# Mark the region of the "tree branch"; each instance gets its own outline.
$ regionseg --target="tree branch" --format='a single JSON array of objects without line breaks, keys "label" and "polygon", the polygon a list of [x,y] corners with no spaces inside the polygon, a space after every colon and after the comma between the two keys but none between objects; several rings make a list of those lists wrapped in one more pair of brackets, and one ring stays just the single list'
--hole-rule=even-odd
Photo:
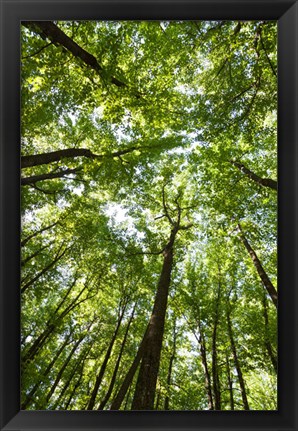
[{"label": "tree branch", "polygon": [[250,170],[244,165],[241,163],[236,161],[230,160],[230,163],[237,167],[238,169],[248,177],[261,186],[270,188],[276,191],[277,189],[277,181],[273,180],[269,178],[262,178]]},{"label": "tree branch", "polygon": [[[32,185],[40,181],[51,179],[62,178],[69,174],[75,174],[78,172],[79,168],[76,168],[72,169],[68,169],[56,172],[52,172],[28,177],[21,178],[21,185],[23,186]],[[46,191],[42,190],[45,193],[51,193]],[[29,157],[31,156],[27,156],[25,157]]]},{"label": "tree branch", "polygon": [[[100,76],[102,78],[101,72],[104,72],[102,67],[94,56],[82,48],[62,31],[62,30],[51,21],[23,21],[22,24],[27,27],[31,30],[37,30],[40,34],[45,36],[52,41],[52,43],[61,45],[74,55],[74,56],[79,58],[87,65],[97,72]],[[123,82],[112,76],[110,78],[111,83],[112,83],[118,87],[127,87],[127,84]]]}]

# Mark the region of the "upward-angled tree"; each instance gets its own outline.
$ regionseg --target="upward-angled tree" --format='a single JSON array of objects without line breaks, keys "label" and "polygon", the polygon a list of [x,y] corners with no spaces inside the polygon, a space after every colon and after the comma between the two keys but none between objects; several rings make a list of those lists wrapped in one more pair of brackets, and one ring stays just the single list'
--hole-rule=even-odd
[{"label": "upward-angled tree", "polygon": [[62,410],[276,410],[277,332],[277,137],[277,24],[270,21],[59,21],[23,21],[21,27],[21,214],[22,218],[21,261],[22,334],[21,338],[22,408]]}]

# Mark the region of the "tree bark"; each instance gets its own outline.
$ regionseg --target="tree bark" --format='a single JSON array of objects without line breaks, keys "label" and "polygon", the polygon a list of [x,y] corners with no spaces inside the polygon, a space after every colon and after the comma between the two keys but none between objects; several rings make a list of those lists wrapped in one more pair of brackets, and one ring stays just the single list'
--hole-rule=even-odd
[{"label": "tree bark", "polygon": [[135,374],[143,355],[145,349],[148,330],[150,325],[148,324],[138,350],[135,357],[133,362],[126,375],[123,382],[114,399],[111,405],[110,410],[119,410],[127,392],[131,384]]},{"label": "tree bark", "polygon": [[32,279],[27,282],[21,289],[21,292],[22,294],[31,286],[43,275],[57,263],[65,254],[69,249],[69,247],[65,248],[63,252],[60,253],[61,249],[61,246],[58,251],[58,252],[54,258],[54,260],[52,261]]},{"label": "tree bark", "polygon": [[139,149],[140,151],[143,147],[136,147],[136,146],[114,152],[105,154],[100,154],[98,155],[91,152],[91,150],[82,148],[70,148],[51,152],[32,155],[24,156],[21,157],[21,169],[26,168],[48,164],[61,161],[64,159],[72,159],[78,157],[84,157],[92,159],[107,159],[119,157]]},{"label": "tree bark", "polygon": [[267,305],[266,297],[264,294],[263,303],[263,313],[265,324],[264,332],[265,332],[264,336],[265,342],[265,346],[272,364],[276,374],[277,374],[278,368],[277,358],[273,351],[269,338],[269,323]]},{"label": "tree bark", "polygon": [[[46,397],[46,400],[45,404],[47,405],[49,402],[53,394],[61,379],[63,374],[71,359],[76,350],[85,337],[85,335],[82,335],[77,341],[74,345],[64,363],[60,369],[52,386]],[[40,409],[42,409],[47,406],[40,406]]]},{"label": "tree bark", "polygon": [[[37,28],[39,32],[40,32],[48,38],[55,44],[61,45],[74,55],[74,56],[79,58],[88,66],[100,74],[103,69],[94,56],[82,48],[75,42],[69,37],[51,21],[23,21],[22,24],[31,29]],[[111,83],[112,83],[118,87],[128,87],[125,83],[112,76],[110,78]]]},{"label": "tree bark", "polygon": [[212,393],[212,386],[210,374],[208,366],[206,351],[205,338],[201,328],[200,319],[198,322],[199,336],[198,338],[194,330],[194,332],[193,332],[197,340],[199,345],[200,351],[201,360],[204,373],[205,381],[205,385],[208,401],[208,409],[210,410],[214,410],[213,398]]},{"label": "tree bark", "polygon": [[269,178],[262,178],[250,170],[241,163],[235,161],[231,161],[231,163],[235,166],[248,177],[256,183],[264,187],[266,187],[274,190],[277,191],[277,181],[273,180]]},{"label": "tree bark", "polygon": [[40,334],[27,351],[23,356],[22,361],[23,369],[28,361],[32,361],[37,354],[43,346],[48,338],[53,333],[56,328],[57,324],[71,311],[83,301],[76,302],[79,298],[86,289],[87,286],[84,287],[75,298],[64,310],[60,315],[56,316],[60,308],[65,301],[68,295],[74,284],[73,283],[66,293],[66,294],[62,300],[58,305],[55,311],[46,324],[46,329]]},{"label": "tree bark", "polygon": [[44,250],[49,247],[49,245],[53,244],[55,242],[53,241],[52,241],[48,244],[47,244],[39,249],[35,252],[30,255],[22,260],[21,261],[21,266],[25,266],[26,264],[27,263],[42,252]]},{"label": "tree bark", "polygon": [[233,386],[233,382],[231,376],[229,361],[229,359],[227,355],[226,358],[226,367],[227,371],[228,383],[230,399],[230,410],[234,411],[232,410],[236,409],[234,407],[234,403]]},{"label": "tree bark", "polygon": [[23,240],[21,242],[21,247],[24,247],[27,243],[27,242],[39,234],[47,230],[48,230],[53,227],[59,223],[59,221],[55,222],[33,233],[27,237]]},{"label": "tree bark", "polygon": [[64,342],[59,349],[53,359],[46,368],[42,374],[42,378],[38,380],[27,396],[25,400],[22,404],[21,406],[21,410],[25,410],[31,403],[34,395],[37,390],[45,377],[48,375],[57,360],[68,343],[71,335],[71,332],[67,337]]},{"label": "tree bark", "polygon": [[60,393],[58,398],[52,408],[52,410],[56,410],[59,405],[59,404],[68,388],[78,369],[80,369],[81,373],[83,368],[82,365],[83,364],[86,357],[91,349],[92,345],[89,345],[85,352],[84,352],[80,355],[73,368],[70,375]]},{"label": "tree bark", "polygon": [[174,321],[173,345],[173,347],[172,352],[170,358],[168,370],[167,379],[167,392],[164,403],[164,410],[169,410],[169,402],[170,398],[169,393],[172,382],[172,375],[173,363],[175,359],[176,353],[176,339],[177,335],[176,330],[176,325]]},{"label": "tree bark", "polygon": [[241,239],[251,258],[256,269],[262,282],[265,287],[275,306],[277,307],[278,301],[278,295],[276,290],[272,283],[261,264],[259,259],[257,255],[249,243],[244,234],[240,224],[238,224]]},{"label": "tree bark", "polygon": [[163,338],[165,320],[167,305],[168,293],[171,279],[171,275],[173,263],[173,247],[176,235],[178,231],[178,227],[173,227],[170,238],[163,252],[164,259],[156,295],[152,314],[150,319],[146,345],[142,359],[133,400],[132,405],[133,410],[154,410],[154,400],[157,377],[159,369],[160,358]]},{"label": "tree bark", "polygon": [[218,285],[218,289],[216,301],[215,305],[214,322],[212,337],[212,372],[213,384],[214,402],[214,406],[215,410],[221,410],[221,396],[219,376],[218,372],[217,349],[217,331],[219,319],[219,311],[220,293],[221,287],[219,281]]},{"label": "tree bark", "polygon": [[118,319],[116,328],[111,339],[107,350],[102,364],[98,375],[97,376],[94,387],[92,391],[91,396],[89,402],[87,406],[87,410],[92,410],[95,404],[97,394],[104,375],[114,344],[117,337],[118,332],[123,318],[127,303],[126,303],[122,310],[120,315]]},{"label": "tree bark", "polygon": [[232,328],[230,316],[230,310],[227,310],[227,316],[228,332],[230,340],[231,347],[233,355],[235,366],[237,373],[238,378],[241,391],[242,398],[243,404],[245,410],[249,410],[249,406],[246,393],[245,385],[237,353]]},{"label": "tree bark", "polygon": [[121,346],[116,363],[110,383],[108,390],[104,398],[101,402],[99,406],[98,410],[103,410],[109,399],[113,390],[121,360],[124,349],[129,331],[132,322],[134,317],[135,307],[135,305],[132,312],[132,313],[129,319]]},{"label": "tree bark", "polygon": [[50,179],[63,178],[67,175],[72,174],[76,174],[79,170],[79,168],[76,168],[72,169],[66,169],[61,171],[55,172],[51,172],[43,174],[26,177],[21,178],[21,185],[24,186],[29,185],[33,185],[38,182]]}]

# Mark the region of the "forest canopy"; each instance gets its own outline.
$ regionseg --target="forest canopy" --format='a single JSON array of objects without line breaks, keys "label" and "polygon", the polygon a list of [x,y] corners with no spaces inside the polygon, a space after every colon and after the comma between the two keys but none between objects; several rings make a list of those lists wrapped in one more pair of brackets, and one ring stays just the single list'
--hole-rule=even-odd
[{"label": "forest canopy", "polygon": [[272,21],[23,21],[21,25],[21,193],[22,219],[21,258],[21,410],[277,410],[277,23]]}]

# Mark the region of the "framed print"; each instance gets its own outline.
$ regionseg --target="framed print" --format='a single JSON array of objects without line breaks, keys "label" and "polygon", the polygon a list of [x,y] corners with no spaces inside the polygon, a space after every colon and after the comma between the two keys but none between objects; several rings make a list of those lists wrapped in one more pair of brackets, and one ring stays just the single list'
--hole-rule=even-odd
[{"label": "framed print", "polygon": [[143,429],[219,430],[230,429],[293,431],[297,429],[297,171],[297,2],[293,1],[126,1],[2,1],[1,96],[1,430],[59,429],[98,430]]}]

